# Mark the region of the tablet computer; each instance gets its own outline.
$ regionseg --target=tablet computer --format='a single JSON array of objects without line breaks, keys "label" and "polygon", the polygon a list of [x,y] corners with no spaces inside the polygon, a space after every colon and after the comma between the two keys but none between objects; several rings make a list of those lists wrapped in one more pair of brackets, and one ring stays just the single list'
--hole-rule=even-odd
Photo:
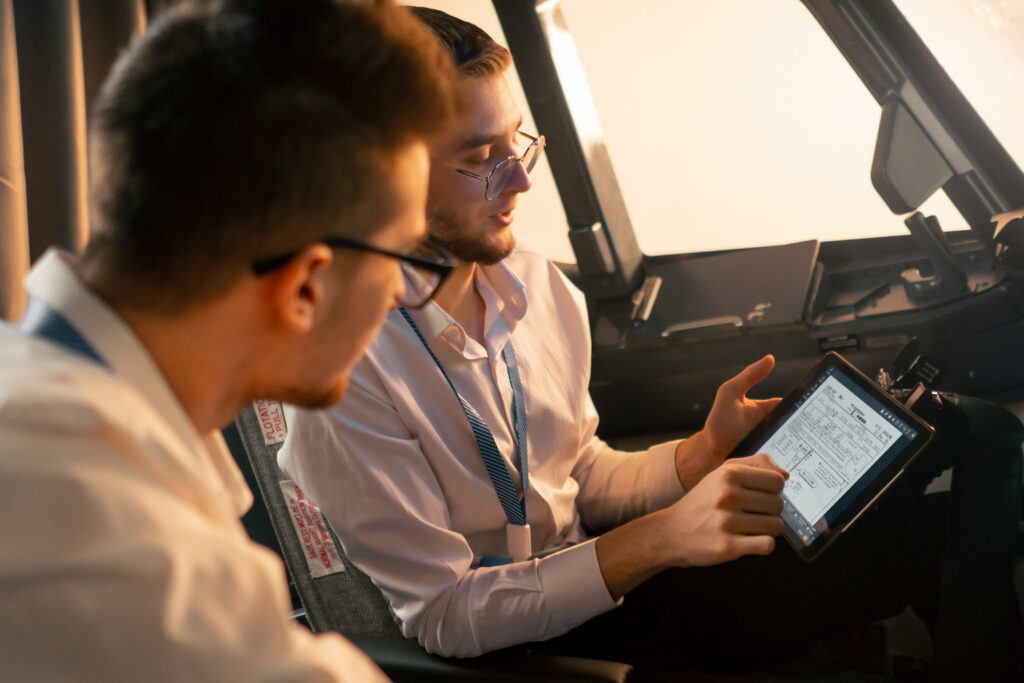
[{"label": "tablet computer", "polygon": [[767,453],[790,474],[783,491],[783,534],[801,557],[810,561],[847,530],[854,522],[892,483],[932,438],[933,428],[890,396],[838,354],[830,352],[802,378],[773,411],[739,444],[729,457]]}]

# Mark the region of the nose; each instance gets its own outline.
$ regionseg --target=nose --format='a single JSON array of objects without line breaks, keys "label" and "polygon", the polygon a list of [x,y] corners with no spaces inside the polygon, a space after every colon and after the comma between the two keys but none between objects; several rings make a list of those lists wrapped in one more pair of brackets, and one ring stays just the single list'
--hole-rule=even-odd
[{"label": "nose", "polygon": [[517,193],[523,193],[528,191],[532,186],[532,182],[522,162],[516,160],[512,175],[502,193],[502,194],[510,192]]}]

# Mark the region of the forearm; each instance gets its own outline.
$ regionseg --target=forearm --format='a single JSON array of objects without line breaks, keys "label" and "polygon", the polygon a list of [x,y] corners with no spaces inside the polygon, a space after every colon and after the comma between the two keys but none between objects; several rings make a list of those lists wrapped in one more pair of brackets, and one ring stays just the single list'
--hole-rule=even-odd
[{"label": "forearm", "polygon": [[665,561],[663,549],[666,530],[662,512],[656,512],[636,519],[604,534],[597,539],[596,548],[598,563],[607,589],[613,600],[617,600],[657,573],[671,565]]},{"label": "forearm", "polygon": [[707,431],[702,429],[691,436],[679,442],[675,452],[675,464],[678,478],[686,491],[692,490],[704,477],[724,461],[724,454],[719,454],[718,448]]},{"label": "forearm", "polygon": [[779,516],[782,506],[781,492],[787,475],[765,454],[735,460],[712,471],[681,499],[671,506],[637,519],[603,535],[597,541],[597,555],[603,578],[610,594],[617,599],[665,567],[706,566],[726,562],[747,554],[769,554],[774,548],[774,536],[782,532],[782,522]]}]

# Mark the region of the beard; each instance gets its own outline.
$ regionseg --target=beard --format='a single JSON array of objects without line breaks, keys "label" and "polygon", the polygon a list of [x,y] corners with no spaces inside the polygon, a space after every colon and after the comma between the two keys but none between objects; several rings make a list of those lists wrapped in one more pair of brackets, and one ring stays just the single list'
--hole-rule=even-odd
[{"label": "beard", "polygon": [[466,223],[453,214],[441,212],[432,214],[429,221],[429,231],[433,240],[445,247],[455,258],[464,263],[477,263],[483,265],[493,265],[504,259],[512,253],[516,245],[515,238],[511,231],[506,229],[494,235],[472,237]]}]

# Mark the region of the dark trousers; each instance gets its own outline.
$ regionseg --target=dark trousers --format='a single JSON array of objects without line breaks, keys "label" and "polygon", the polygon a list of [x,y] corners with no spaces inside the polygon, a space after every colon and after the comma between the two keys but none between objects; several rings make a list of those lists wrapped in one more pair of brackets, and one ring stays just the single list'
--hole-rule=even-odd
[{"label": "dark trousers", "polygon": [[901,525],[887,524],[878,513],[862,519],[814,563],[806,563],[782,540],[770,556],[745,558],[713,567],[674,569],[660,573],[625,597],[622,606],[540,646],[546,651],[623,661],[633,664],[641,673],[682,671],[693,668],[714,672],[744,672],[774,667],[802,653],[818,640],[902,611],[910,603],[926,621],[934,622],[940,574],[939,567],[949,497],[930,494],[919,501],[921,514]]},{"label": "dark trousers", "polygon": [[[715,672],[740,672],[771,668],[802,653],[815,642],[913,607],[936,637],[936,678],[947,680],[1014,680],[1019,662],[1020,620],[1011,576],[1021,475],[1021,423],[994,405],[963,398],[943,416],[936,443],[918,458],[902,479],[817,560],[805,563],[781,538],[770,557],[749,557],[712,567],[663,571],[628,595],[621,606],[553,640],[532,645],[531,649],[629,662],[637,668],[633,680],[671,680],[673,673],[694,669]],[[933,477],[951,464],[954,468],[952,492],[924,495],[923,489]]]}]

